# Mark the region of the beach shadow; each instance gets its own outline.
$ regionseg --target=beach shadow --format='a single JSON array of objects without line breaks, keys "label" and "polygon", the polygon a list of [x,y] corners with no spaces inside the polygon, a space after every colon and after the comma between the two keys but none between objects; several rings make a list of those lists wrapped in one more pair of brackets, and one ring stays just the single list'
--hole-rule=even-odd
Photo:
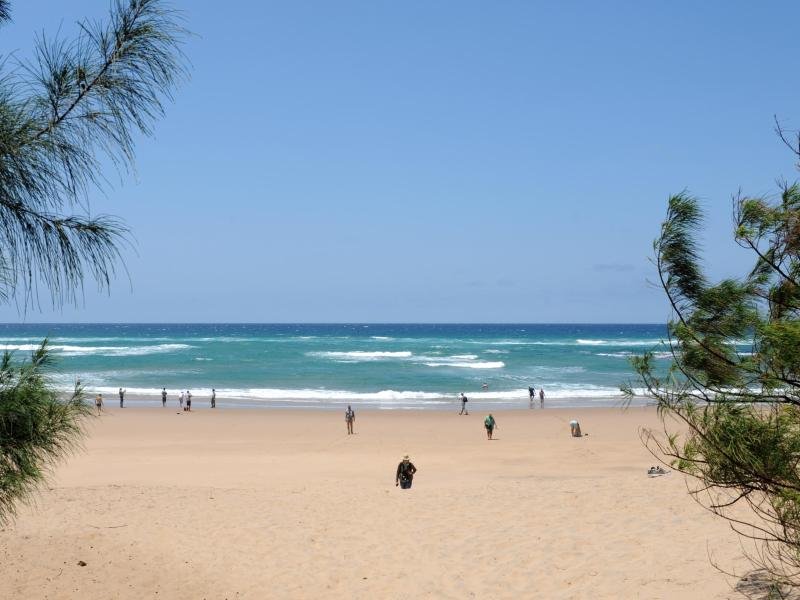
[{"label": "beach shadow", "polygon": [[748,573],[741,578],[737,583],[734,589],[739,595],[731,598],[745,598],[749,600],[800,600],[800,591],[783,586],[775,582],[766,569],[757,569]]}]

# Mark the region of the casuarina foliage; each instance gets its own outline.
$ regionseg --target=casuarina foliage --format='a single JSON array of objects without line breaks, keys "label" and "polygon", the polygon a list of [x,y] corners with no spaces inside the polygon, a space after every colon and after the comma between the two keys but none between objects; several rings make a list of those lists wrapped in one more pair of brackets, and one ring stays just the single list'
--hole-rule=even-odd
[{"label": "casuarina foliage", "polygon": [[[673,311],[665,343],[672,355],[671,367],[664,369],[651,352],[631,360],[640,382],[656,402],[665,426],[663,432],[644,431],[642,436],[650,449],[689,477],[691,494],[709,510],[727,519],[735,530],[753,542],[745,546],[751,558],[769,571],[778,584],[797,585],[800,571],[800,311],[800,184],[783,183],[775,198],[737,196],[734,201],[735,241],[752,255],[752,268],[741,276],[712,282],[703,269],[700,254],[703,214],[698,201],[684,192],[669,199],[667,216],[654,247],[659,280]],[[633,383],[623,389],[630,396],[634,395]]]},{"label": "casuarina foliage", "polygon": [[[101,165],[108,162],[123,170],[133,166],[135,136],[150,134],[155,121],[163,114],[163,104],[186,74],[182,45],[186,36],[180,15],[160,0],[113,0],[108,19],[103,22],[83,21],[74,39],[38,37],[31,60],[0,63],[0,296],[7,301],[15,301],[25,310],[39,302],[41,293],[48,295],[55,306],[79,301],[86,281],[94,280],[101,289],[107,288],[120,263],[120,247],[127,239],[127,228],[113,216],[91,214],[86,198],[89,191],[106,187]],[[59,397],[45,375],[51,359],[45,343],[24,363],[5,353],[0,364],[0,523],[14,514],[15,501],[27,498],[51,465],[79,442],[86,410],[80,385],[65,400]],[[0,0],[0,24],[8,21],[13,13],[8,1]]]}]

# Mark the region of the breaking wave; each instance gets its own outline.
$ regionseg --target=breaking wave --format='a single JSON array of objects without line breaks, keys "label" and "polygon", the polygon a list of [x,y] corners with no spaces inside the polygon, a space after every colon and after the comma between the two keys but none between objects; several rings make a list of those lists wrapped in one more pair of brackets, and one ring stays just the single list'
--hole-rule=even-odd
[{"label": "breaking wave", "polygon": [[409,358],[413,356],[413,353],[409,351],[329,351],[325,352],[312,352],[306,353],[306,356],[323,358],[327,358],[350,361],[354,362],[359,361],[368,361]]},{"label": "breaking wave", "polygon": [[[193,346],[186,344],[168,344],[163,344],[143,346],[82,346],[53,344],[49,346],[50,350],[62,356],[82,356],[95,355],[112,357],[117,356],[139,356],[162,353],[168,353],[193,348]],[[40,344],[8,344],[0,348],[0,350],[17,351],[33,351],[39,348]]]}]

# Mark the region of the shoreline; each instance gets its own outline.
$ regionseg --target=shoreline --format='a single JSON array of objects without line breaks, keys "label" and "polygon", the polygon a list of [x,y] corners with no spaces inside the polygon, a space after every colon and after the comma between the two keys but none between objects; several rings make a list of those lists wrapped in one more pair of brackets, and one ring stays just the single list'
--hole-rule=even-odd
[{"label": "shoreline", "polygon": [[[381,412],[399,411],[404,412],[448,412],[452,410],[459,411],[461,404],[455,395],[452,400],[420,401],[403,400],[382,402],[345,399],[339,400],[261,399],[225,397],[217,394],[216,409],[227,410],[298,410],[304,412],[317,410],[327,412],[345,410],[349,404],[356,410],[373,410]],[[624,409],[625,399],[618,397],[575,397],[563,398],[545,399],[544,410],[555,409],[576,409],[591,408]],[[467,404],[467,410],[524,411],[542,411],[538,398],[531,409],[528,401],[470,399]],[[160,396],[125,393],[125,406],[138,409],[149,408],[161,408]],[[210,396],[192,394],[193,410],[210,410]],[[636,396],[629,404],[630,409],[653,406],[653,400],[644,396]],[[119,399],[117,393],[110,394],[103,392],[103,399],[105,408],[119,407]],[[179,394],[172,393],[168,396],[166,408],[177,407]],[[85,393],[87,402],[94,403],[95,392],[87,389]]]}]

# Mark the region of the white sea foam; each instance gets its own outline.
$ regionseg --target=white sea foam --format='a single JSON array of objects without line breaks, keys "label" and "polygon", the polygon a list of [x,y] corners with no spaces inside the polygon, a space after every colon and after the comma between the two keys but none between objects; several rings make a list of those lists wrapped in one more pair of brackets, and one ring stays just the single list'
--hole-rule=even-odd
[{"label": "white sea foam", "polygon": [[640,347],[652,346],[660,344],[662,340],[614,340],[592,339],[577,339],[576,341],[577,345],[608,346],[642,346]]},{"label": "white sea foam", "polygon": [[[596,353],[596,356],[616,358],[622,358],[627,359],[637,355],[637,353],[628,351],[619,351],[621,352],[600,353]],[[653,357],[657,359],[667,359],[672,358],[672,353],[667,351],[663,351],[659,352],[653,352]]]},{"label": "white sea foam", "polygon": [[[143,346],[82,346],[53,344],[49,347],[53,352],[65,356],[84,356],[89,355],[112,356],[141,356],[145,355],[172,352],[192,348],[192,346],[185,344],[163,344]],[[39,348],[39,344],[8,344],[0,348],[0,350],[31,352]]]},{"label": "white sea foam", "polygon": [[[252,388],[216,388],[217,399],[229,399],[259,401],[316,402],[321,404],[343,402],[359,402],[385,404],[405,404],[409,406],[452,403],[457,401],[457,392],[450,394],[420,391],[398,391],[389,389],[371,392],[360,392],[344,390],[310,389]],[[545,400],[592,399],[622,399],[622,394],[617,388],[575,384],[562,384],[557,387],[547,387]],[[504,391],[465,391],[471,401],[528,401],[528,390],[523,388]],[[161,388],[141,388],[127,387],[128,396],[160,397]],[[202,401],[211,395],[211,388],[188,388],[196,401]],[[118,386],[98,386],[87,389],[89,393],[117,394]],[[168,389],[171,398],[173,401],[176,390]],[[644,390],[635,390],[637,395],[644,395]]]},{"label": "white sea foam", "polygon": [[501,361],[472,361],[466,362],[448,361],[440,362],[424,362],[424,364],[429,367],[447,367],[458,368],[481,369],[499,369],[505,367],[505,363]]},{"label": "white sea foam", "polygon": [[660,344],[661,340],[652,339],[646,340],[642,340],[626,339],[622,340],[590,339],[577,339],[575,340],[498,340],[494,341],[478,340],[467,340],[464,343],[494,346],[619,346],[646,347]]},{"label": "white sea foam", "polygon": [[491,349],[487,349],[489,350],[484,350],[484,353],[489,354],[507,354],[510,352],[506,350]]},{"label": "white sea foam", "polygon": [[403,359],[412,357],[413,353],[409,351],[329,351],[325,352],[312,352],[306,353],[306,356],[322,358],[328,358],[337,360],[350,362],[369,361],[396,359]]},{"label": "white sea foam", "polygon": [[453,355],[449,357],[446,357],[450,360],[458,361],[469,360],[474,360],[478,358],[478,356],[473,354],[465,354],[463,355]]},{"label": "white sea foam", "polygon": [[381,340],[385,341],[386,340],[390,340],[394,339],[394,338],[387,336],[371,336],[371,339],[377,340]]}]

